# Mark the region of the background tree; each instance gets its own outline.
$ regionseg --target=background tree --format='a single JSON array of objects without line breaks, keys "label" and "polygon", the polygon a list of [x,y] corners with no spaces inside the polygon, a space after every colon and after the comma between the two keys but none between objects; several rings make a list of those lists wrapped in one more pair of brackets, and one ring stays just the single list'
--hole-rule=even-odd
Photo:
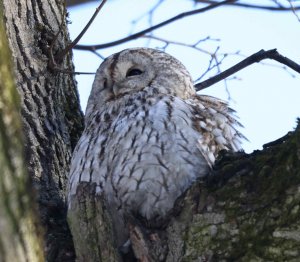
[{"label": "background tree", "polygon": [[[65,188],[71,153],[79,137],[83,127],[83,117],[79,104],[74,77],[60,69],[74,71],[70,53],[60,61],[56,58],[54,65],[51,59],[51,52],[55,56],[65,48],[69,41],[64,15],[65,11],[64,1],[51,0],[47,1],[15,2],[4,0],[1,3],[1,26],[5,21],[6,35],[11,51],[15,75],[13,76],[8,57],[10,56],[5,46],[3,32],[1,32],[0,74],[1,100],[1,155],[1,206],[0,221],[1,231],[6,230],[7,234],[0,237],[0,261],[43,261],[42,254],[39,242],[39,232],[32,202],[38,203],[38,218],[43,229],[45,258],[49,261],[74,261],[73,241],[66,221]],[[166,231],[168,252],[164,254],[167,259],[199,260],[221,259],[245,261],[253,260],[299,260],[299,194],[299,129],[293,133],[267,148],[261,153],[235,156],[225,155],[216,168],[214,179],[192,187],[185,198],[178,202],[178,207],[183,210],[172,219]],[[77,256],[87,261],[111,259],[106,256],[115,252],[109,231],[109,223],[98,206],[88,209],[79,202],[78,211],[93,211],[89,213],[79,213],[77,219],[82,222],[81,227],[84,231],[74,231],[74,237],[77,244]],[[11,82],[11,77],[15,78],[15,82],[20,98],[23,135],[25,142],[25,160],[22,160],[22,145],[17,113],[18,105],[14,93],[14,86]],[[96,221],[104,221],[104,234],[99,236]],[[87,203],[93,204],[93,198],[84,188],[82,198],[90,199]],[[88,241],[80,241],[84,234],[91,236]],[[35,188],[36,198],[33,202],[31,185]],[[155,255],[157,247],[152,247],[150,242],[149,247]],[[26,173],[22,167],[23,162],[26,167]]]}]

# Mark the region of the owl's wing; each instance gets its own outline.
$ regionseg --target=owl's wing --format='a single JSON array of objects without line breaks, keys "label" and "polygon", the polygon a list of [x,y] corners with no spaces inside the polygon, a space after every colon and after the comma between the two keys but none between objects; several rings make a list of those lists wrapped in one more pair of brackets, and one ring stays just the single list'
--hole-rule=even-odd
[{"label": "owl's wing", "polygon": [[242,140],[248,140],[236,129],[243,126],[238,121],[234,110],[230,108],[226,102],[211,96],[201,95],[196,95],[186,101],[192,108],[194,118],[193,120],[194,128],[200,132],[201,134],[199,141],[202,153],[210,165],[213,164],[218,153],[222,149],[234,151],[238,151],[242,150],[241,143]]}]

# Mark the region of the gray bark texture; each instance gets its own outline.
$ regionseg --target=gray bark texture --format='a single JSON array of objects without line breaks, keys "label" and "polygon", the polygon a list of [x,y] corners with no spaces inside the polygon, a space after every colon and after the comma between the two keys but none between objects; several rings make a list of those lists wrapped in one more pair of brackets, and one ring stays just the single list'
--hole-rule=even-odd
[{"label": "gray bark texture", "polygon": [[[65,188],[71,155],[83,126],[83,116],[81,111],[74,77],[70,74],[60,73],[49,66],[49,60],[50,54],[49,50],[56,33],[63,28],[53,46],[54,55],[64,49],[69,40],[65,20],[65,4],[63,0],[42,0],[18,1],[4,0],[0,2],[3,12],[7,37],[12,54],[17,89],[21,99],[21,111],[25,142],[25,163],[36,192],[41,224],[44,232],[45,252],[47,261],[74,261],[74,252],[72,238],[66,221]],[[70,57],[69,55],[63,59],[63,63],[57,64],[60,69],[74,70]]]}]

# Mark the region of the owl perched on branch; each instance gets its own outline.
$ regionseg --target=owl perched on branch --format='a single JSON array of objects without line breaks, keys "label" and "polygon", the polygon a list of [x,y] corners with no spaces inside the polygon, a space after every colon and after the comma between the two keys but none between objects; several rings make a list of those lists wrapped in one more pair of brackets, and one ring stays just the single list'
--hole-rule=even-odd
[{"label": "owl perched on branch", "polygon": [[227,103],[211,96],[199,95],[195,91],[190,74],[182,64],[172,56],[157,50],[146,48],[135,48],[122,51],[107,58],[98,69],[88,103],[85,118],[85,129],[78,143],[73,155],[69,179],[69,201],[75,193],[80,182],[96,183],[96,194],[103,195],[115,226],[121,230],[126,224],[123,219],[128,215],[138,216],[150,221],[163,218],[172,210],[175,200],[185,192],[196,179],[206,176],[209,172],[219,151],[223,149],[236,151],[241,149],[241,140],[243,136],[235,129],[239,124],[234,116],[234,111],[228,107]]}]

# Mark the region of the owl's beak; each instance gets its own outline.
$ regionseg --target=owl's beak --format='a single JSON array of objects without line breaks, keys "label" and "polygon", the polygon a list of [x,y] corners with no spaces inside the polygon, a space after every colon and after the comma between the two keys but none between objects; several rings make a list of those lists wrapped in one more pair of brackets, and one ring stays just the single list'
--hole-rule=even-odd
[{"label": "owl's beak", "polygon": [[115,83],[114,82],[112,90],[114,95],[115,96],[119,96],[119,95],[124,93],[124,91],[125,91],[123,87]]},{"label": "owl's beak", "polygon": [[120,88],[115,84],[114,84],[112,89],[113,91],[113,93],[116,97],[119,93]]}]

